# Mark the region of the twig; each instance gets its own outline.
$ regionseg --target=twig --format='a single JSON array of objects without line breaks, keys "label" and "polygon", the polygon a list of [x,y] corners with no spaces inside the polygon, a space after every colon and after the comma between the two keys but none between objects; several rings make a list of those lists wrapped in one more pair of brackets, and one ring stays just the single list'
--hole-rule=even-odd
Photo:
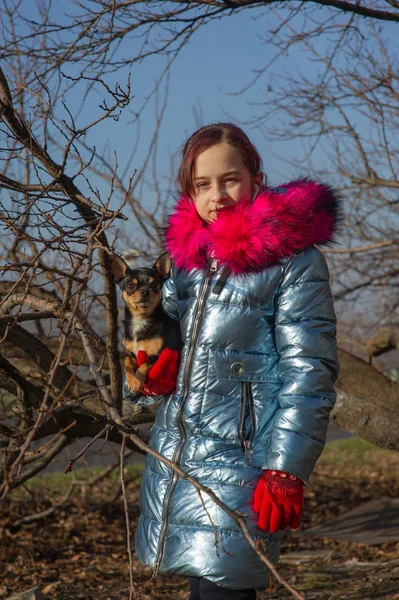
[{"label": "twig", "polygon": [[217,530],[216,526],[214,525],[213,520],[206,506],[205,502],[203,498],[200,490],[198,490],[198,494],[205,512],[206,513],[214,531],[215,539],[215,549],[217,557],[218,558],[220,557],[218,547],[219,543],[221,544],[222,550],[226,555],[231,556],[232,556],[224,547],[223,541],[221,536]]},{"label": "twig", "polygon": [[351,253],[366,252],[382,248],[389,247],[399,244],[399,241],[391,240],[376,242],[364,246],[360,246],[351,248],[340,248],[336,249],[328,248],[323,249],[323,253],[328,254],[344,254]]},{"label": "twig", "polygon": [[88,449],[89,448],[94,444],[96,440],[102,437],[110,428],[111,427],[107,424],[97,435],[93,437],[79,453],[72,459],[71,459],[66,468],[64,472],[65,473],[72,471],[72,467],[75,462],[82,456],[83,456]]},{"label": "twig", "polygon": [[44,311],[42,312],[24,313],[20,313],[16,315],[4,315],[0,316],[0,322],[11,323],[23,322],[28,321],[44,319],[53,318],[53,311]]},{"label": "twig", "polygon": [[125,435],[139,447],[146,450],[150,454],[169,467],[181,477],[190,483],[198,490],[208,495],[214,503],[218,505],[240,528],[250,545],[259,557],[262,563],[266,565],[276,579],[285,587],[286,587],[297,600],[306,600],[303,596],[293,588],[279,572],[275,566],[268,558],[265,553],[257,548],[257,541],[255,541],[248,528],[246,521],[246,515],[230,508],[223,502],[219,498],[211,489],[199,483],[195,478],[190,476],[175,463],[149,447],[137,435],[129,433]]},{"label": "twig", "polygon": [[133,600],[136,596],[136,593],[133,575],[133,558],[131,544],[131,539],[130,522],[128,508],[128,503],[126,491],[124,472],[124,456],[126,444],[126,436],[124,435],[122,439],[121,447],[120,452],[120,478],[124,505],[126,525],[127,543],[127,548],[129,559],[129,573],[130,583],[129,596],[129,600]]}]

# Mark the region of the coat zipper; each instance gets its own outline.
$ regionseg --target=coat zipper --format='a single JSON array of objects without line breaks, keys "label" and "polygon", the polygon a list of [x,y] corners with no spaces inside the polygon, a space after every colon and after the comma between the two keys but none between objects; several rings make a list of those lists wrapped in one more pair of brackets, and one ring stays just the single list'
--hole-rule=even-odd
[{"label": "coat zipper", "polygon": [[[255,430],[255,420],[253,402],[252,387],[250,382],[242,382],[241,387],[241,395],[240,410],[238,434],[244,454],[244,462],[250,465],[252,462],[252,452],[251,445]],[[249,435],[244,435],[244,425],[247,406],[250,419],[250,430]]]},{"label": "coat zipper", "polygon": [[[172,460],[178,464],[181,458],[183,449],[186,441],[186,433],[183,424],[182,417],[183,411],[188,395],[188,390],[189,378],[191,371],[196,342],[198,337],[199,327],[202,320],[204,304],[210,288],[210,285],[213,274],[217,271],[218,265],[217,259],[212,258],[211,264],[207,273],[203,281],[199,296],[196,312],[194,318],[194,322],[187,359],[186,367],[184,375],[184,384],[183,397],[177,413],[177,421],[181,437],[178,447],[176,449]],[[170,500],[177,483],[179,475],[174,471],[172,479],[165,495],[162,517],[162,525],[160,533],[158,554],[154,569],[154,577],[158,574],[164,551],[165,539],[168,522],[168,513]]]}]

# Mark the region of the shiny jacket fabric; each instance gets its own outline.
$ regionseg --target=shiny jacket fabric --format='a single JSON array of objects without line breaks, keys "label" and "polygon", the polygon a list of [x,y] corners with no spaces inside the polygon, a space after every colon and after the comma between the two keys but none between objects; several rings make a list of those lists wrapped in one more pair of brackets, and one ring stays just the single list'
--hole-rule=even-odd
[{"label": "shiny jacket fabric", "polygon": [[[324,234],[324,242],[332,241],[338,217],[338,200],[328,187],[302,180],[276,190],[267,190],[250,206],[237,208],[218,219],[218,233],[225,232],[227,242],[223,244],[212,225],[204,229],[189,201],[183,197],[171,218],[166,239],[175,264],[170,278],[164,286],[164,306],[169,314],[180,321],[184,344],[176,391],[160,401],[150,439],[150,446],[166,457],[177,462],[183,470],[213,491],[228,506],[248,515],[247,522],[252,535],[266,540],[270,558],[277,562],[282,531],[272,535],[257,528],[256,517],[251,508],[254,491],[264,469],[275,469],[294,474],[306,482],[324,445],[329,416],[335,400],[334,383],[338,373],[335,333],[335,317],[325,259],[316,247],[293,231],[301,246],[287,249],[285,233],[286,218],[270,232],[270,215],[265,208],[271,204],[277,216],[281,203],[300,228],[304,218],[332,222]],[[136,552],[141,561],[159,571],[169,571],[188,576],[205,577],[222,586],[239,589],[268,586],[268,572],[231,518],[205,495],[200,496],[193,486],[149,454],[141,485],[140,516],[136,534]],[[254,245],[249,226],[255,210],[257,225],[253,230],[267,236],[263,244],[263,254],[254,259]],[[299,196],[308,207],[308,214],[304,217],[292,208]],[[236,242],[232,249],[226,249],[233,230]],[[244,237],[238,257],[234,255],[242,233]],[[320,245],[320,225],[316,225],[315,234]],[[258,219],[265,214],[265,224]]]}]

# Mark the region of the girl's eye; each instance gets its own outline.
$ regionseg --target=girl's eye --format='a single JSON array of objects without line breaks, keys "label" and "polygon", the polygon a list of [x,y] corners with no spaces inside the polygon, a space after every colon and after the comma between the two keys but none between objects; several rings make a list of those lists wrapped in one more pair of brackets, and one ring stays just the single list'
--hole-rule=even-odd
[{"label": "girl's eye", "polygon": [[205,188],[208,184],[204,182],[200,183],[197,184],[197,189]]},{"label": "girl's eye", "polygon": [[229,183],[234,183],[238,182],[238,179],[236,178],[229,178],[224,182]]}]

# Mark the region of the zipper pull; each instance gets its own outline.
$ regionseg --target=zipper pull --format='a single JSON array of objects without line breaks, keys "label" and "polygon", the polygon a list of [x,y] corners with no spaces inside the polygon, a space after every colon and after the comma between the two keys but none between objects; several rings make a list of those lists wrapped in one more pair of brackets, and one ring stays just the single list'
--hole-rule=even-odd
[{"label": "zipper pull", "polygon": [[252,452],[250,446],[250,441],[248,440],[244,440],[244,460],[247,464],[251,465],[252,461]]},{"label": "zipper pull", "polygon": [[213,257],[211,263],[210,268],[210,272],[216,272],[218,267],[218,260],[214,258]]}]

